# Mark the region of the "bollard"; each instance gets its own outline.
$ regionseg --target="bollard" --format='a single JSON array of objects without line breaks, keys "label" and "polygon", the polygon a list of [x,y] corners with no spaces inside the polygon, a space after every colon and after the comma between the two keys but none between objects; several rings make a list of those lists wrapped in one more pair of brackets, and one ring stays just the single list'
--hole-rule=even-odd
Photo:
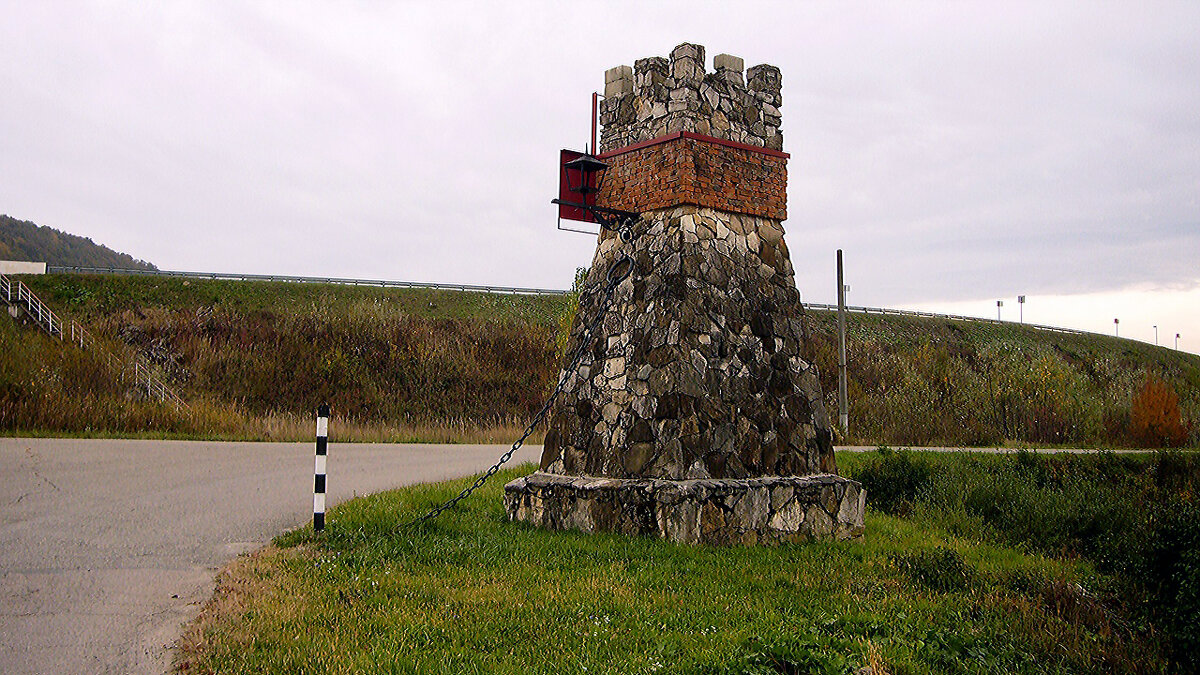
[{"label": "bollard", "polygon": [[317,410],[314,495],[314,506],[313,527],[315,532],[320,532],[324,529],[325,515],[327,441],[328,431],[329,406],[323,403]]}]

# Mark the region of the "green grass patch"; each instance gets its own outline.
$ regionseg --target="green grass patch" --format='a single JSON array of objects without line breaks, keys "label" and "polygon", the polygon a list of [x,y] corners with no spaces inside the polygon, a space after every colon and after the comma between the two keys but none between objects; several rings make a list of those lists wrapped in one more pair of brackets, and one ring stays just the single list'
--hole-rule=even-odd
[{"label": "green grass patch", "polygon": [[532,469],[523,467],[503,472],[471,498],[429,526],[397,531],[396,525],[458,492],[466,480],[399,490],[354,500],[332,510],[325,534],[303,528],[279,537],[271,548],[242,559],[222,575],[214,602],[186,637],[180,663],[185,672],[258,673],[853,673],[870,664],[877,673],[1029,673],[1154,672],[1163,662],[1156,645],[1124,622],[1116,605],[1101,602],[1112,582],[1081,557],[1056,558],[982,537],[959,535],[933,521],[870,513],[863,539],[768,548],[683,546],[646,538],[544,531],[506,521],[501,502],[502,483]]}]

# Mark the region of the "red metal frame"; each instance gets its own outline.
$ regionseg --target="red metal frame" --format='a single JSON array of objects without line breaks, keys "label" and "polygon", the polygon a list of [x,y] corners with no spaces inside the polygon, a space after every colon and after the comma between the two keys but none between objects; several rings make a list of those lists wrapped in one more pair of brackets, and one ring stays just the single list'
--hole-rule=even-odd
[{"label": "red metal frame", "polygon": [[[596,192],[589,192],[584,195],[570,190],[569,186],[572,178],[577,182],[581,180],[580,175],[581,171],[577,169],[569,169],[565,164],[585,154],[578,151],[563,149],[560,153],[560,179],[558,199],[563,201],[579,203],[582,196],[584,204],[595,206]],[[558,219],[563,219],[594,223],[596,222],[595,217],[587,210],[559,203],[558,208]],[[590,187],[595,188],[596,175],[592,173],[589,177],[591,183]]]},{"label": "red metal frame", "polygon": [[590,152],[594,154],[598,151],[597,140],[598,101],[600,96],[597,92],[593,92],[592,99],[591,128],[591,141]]}]

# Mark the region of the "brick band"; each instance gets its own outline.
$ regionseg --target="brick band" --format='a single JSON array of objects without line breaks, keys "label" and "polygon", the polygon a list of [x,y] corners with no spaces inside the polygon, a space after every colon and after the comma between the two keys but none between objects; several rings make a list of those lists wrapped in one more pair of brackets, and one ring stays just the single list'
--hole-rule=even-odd
[{"label": "brick band", "polygon": [[786,219],[787,153],[738,143],[692,132],[678,132],[604,153],[600,157],[610,164],[597,200],[597,205],[630,211],[643,212],[686,204],[713,208],[728,212],[782,220]]}]

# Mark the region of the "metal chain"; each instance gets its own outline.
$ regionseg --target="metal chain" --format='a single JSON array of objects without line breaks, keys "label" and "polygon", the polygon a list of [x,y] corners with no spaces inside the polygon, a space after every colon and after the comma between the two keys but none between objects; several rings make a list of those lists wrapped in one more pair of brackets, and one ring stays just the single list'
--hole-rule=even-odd
[{"label": "metal chain", "polygon": [[[473,484],[463,489],[458,495],[423,515],[401,525],[396,529],[403,529],[433,520],[469,496],[500,470],[511,458],[544,419],[561,393],[569,378],[578,368],[604,318],[618,285],[633,274],[634,260],[628,253],[623,253],[621,258],[609,267],[606,281],[601,289],[603,294],[592,322],[586,325],[579,346],[568,365],[563,369],[558,382],[543,406],[534,416],[522,435],[513,443],[510,449],[500,456],[497,462],[475,480]],[[637,235],[633,232],[632,224],[627,222],[618,232],[622,242],[631,243]]]}]

